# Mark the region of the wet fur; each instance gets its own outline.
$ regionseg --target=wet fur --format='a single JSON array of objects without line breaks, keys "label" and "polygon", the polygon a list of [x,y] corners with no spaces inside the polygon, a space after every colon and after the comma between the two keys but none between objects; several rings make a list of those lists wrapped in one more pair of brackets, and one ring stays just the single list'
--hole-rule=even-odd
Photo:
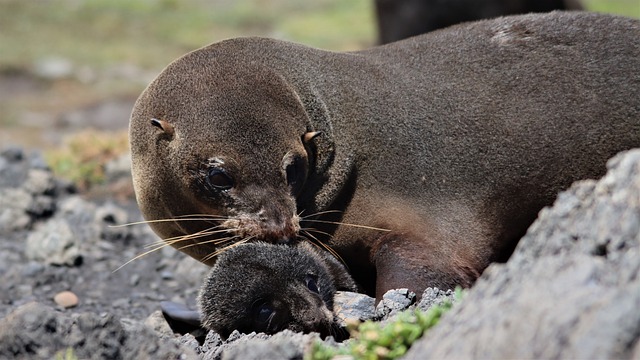
[{"label": "wet fur", "polygon": [[[551,204],[557,193],[579,179],[601,177],[607,159],[622,150],[640,146],[640,26],[637,20],[602,14],[554,12],[550,14],[507,17],[456,26],[380,47],[356,52],[336,53],[271,39],[245,38],[223,41],[185,55],[167,67],[139,98],[133,111],[130,128],[134,183],[138,202],[146,219],[177,219],[173,222],[151,223],[153,230],[163,238],[181,237],[211,228],[230,231],[200,238],[187,238],[172,244],[191,256],[213,265],[211,254],[232,243],[257,240],[272,242],[304,238],[325,243],[342,256],[353,276],[367,293],[379,296],[389,289],[407,287],[419,294],[427,285],[442,288],[471,285],[490,262],[506,259],[542,207]],[[206,186],[203,175],[221,159],[237,181],[233,189],[222,192]],[[292,154],[302,157],[309,167],[301,191],[293,195],[283,168]],[[207,213],[224,220],[182,221],[179,216]],[[170,124],[170,132],[149,123],[155,118]],[[373,230],[330,222],[366,225],[391,231]],[[307,143],[308,132],[321,132]]]}]

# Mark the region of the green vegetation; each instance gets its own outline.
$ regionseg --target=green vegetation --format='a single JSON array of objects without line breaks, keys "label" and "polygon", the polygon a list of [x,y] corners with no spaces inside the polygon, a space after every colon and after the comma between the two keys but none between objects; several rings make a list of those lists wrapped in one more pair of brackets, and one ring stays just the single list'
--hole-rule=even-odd
[{"label": "green vegetation", "polygon": [[121,155],[125,154],[128,148],[128,136],[126,132],[110,133],[87,130],[75,134],[67,139],[63,146],[44,154],[47,161],[56,175],[71,181],[82,191],[89,190],[92,186],[104,183],[105,179],[105,164]]},{"label": "green vegetation", "polygon": [[[404,355],[415,341],[421,337],[429,329],[436,325],[443,314],[450,310],[453,303],[450,301],[446,301],[441,304],[433,306],[425,312],[417,309],[399,314],[397,318],[383,326],[379,322],[367,321],[354,328],[349,329],[351,338],[346,346],[338,347],[333,347],[319,341],[315,343],[310,352],[305,356],[305,360],[329,360],[340,355],[346,358],[369,360],[387,360],[396,359]],[[458,287],[455,294],[456,302],[462,298],[462,290]]]},{"label": "green vegetation", "polygon": [[172,60],[190,50],[230,37],[256,35],[276,37],[337,50],[356,49],[372,44],[374,36],[373,8],[370,0],[318,0],[314,1],[292,0],[246,0],[242,1],[222,0],[196,0],[188,1],[166,0],[88,0],[84,1],[66,0],[36,1],[2,0],[0,16],[0,69],[9,65],[20,67],[42,57],[62,56],[77,64],[102,67],[115,63],[132,63],[139,67],[160,69]]},{"label": "green vegetation", "polygon": [[[230,37],[254,35],[275,37],[333,50],[351,50],[372,45],[375,40],[375,19],[373,0],[192,0],[188,1],[168,0],[88,0],[84,1],[66,0],[32,1],[14,0],[1,0],[0,5],[0,69],[25,66],[40,58],[60,55],[79,65],[103,67],[115,63],[130,63],[140,67],[158,69],[187,51]],[[636,0],[582,0],[590,10],[640,17],[640,3]]]},{"label": "green vegetation", "polygon": [[588,10],[598,12],[618,14],[633,17],[640,18],[640,2],[637,0],[581,0],[582,2]]},{"label": "green vegetation", "polygon": [[77,355],[76,357],[74,350],[70,347],[63,351],[62,350],[56,353],[55,358],[57,360],[78,360]]}]

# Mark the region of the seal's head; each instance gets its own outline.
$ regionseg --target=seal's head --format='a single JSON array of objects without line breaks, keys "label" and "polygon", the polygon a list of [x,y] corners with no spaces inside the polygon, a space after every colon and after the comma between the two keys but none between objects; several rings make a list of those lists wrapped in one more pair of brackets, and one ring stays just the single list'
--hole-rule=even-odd
[{"label": "seal's head", "polygon": [[217,332],[225,339],[234,329],[247,334],[253,331],[272,334],[285,329],[301,332],[318,332],[323,336],[332,335],[337,338],[341,338],[341,332],[335,321],[333,311],[333,300],[336,290],[356,290],[355,284],[342,265],[325,251],[317,250],[307,242],[300,243],[296,246],[276,245],[259,242],[240,245],[226,251],[219,256],[200,292],[198,300],[203,327]]},{"label": "seal's head", "polygon": [[218,61],[221,54],[214,48],[204,48],[186,55],[168,66],[149,86],[138,99],[131,117],[130,128],[133,179],[138,203],[143,214],[157,234],[177,248],[206,263],[212,263],[212,254],[222,246],[249,240],[260,240],[275,243],[289,242],[297,237],[299,222],[296,206],[310,166],[313,137],[319,134],[312,129],[300,99],[285,79],[268,68],[245,61],[235,62],[226,55],[225,61]]}]

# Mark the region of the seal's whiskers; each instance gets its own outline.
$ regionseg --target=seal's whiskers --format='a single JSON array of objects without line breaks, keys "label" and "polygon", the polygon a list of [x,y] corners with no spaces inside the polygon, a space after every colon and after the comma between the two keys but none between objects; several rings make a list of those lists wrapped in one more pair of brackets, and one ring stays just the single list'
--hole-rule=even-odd
[{"label": "seal's whiskers", "polygon": [[358,228],[374,230],[379,231],[383,231],[388,232],[392,230],[388,229],[380,228],[370,226],[340,222],[328,221],[324,220],[310,219],[304,219],[303,221],[322,223],[353,227]]},{"label": "seal's whiskers", "polygon": [[346,263],[342,257],[333,249],[328,245],[321,241],[316,237],[314,235],[310,234],[308,230],[301,230],[302,233],[312,239],[316,241],[315,242],[310,240],[308,241],[312,244],[322,249],[322,248],[328,251],[329,252],[342,263],[346,266]]},{"label": "seal's whiskers", "polygon": [[241,240],[229,245],[222,248],[204,257],[203,260],[205,262],[212,259],[218,255],[228,250],[244,243],[246,243],[256,237],[254,236],[250,236]]},{"label": "seal's whiskers", "polygon": [[164,219],[148,220],[127,223],[114,225],[109,225],[109,227],[116,228],[137,225],[144,224],[148,224],[168,222],[195,221],[200,221],[223,220],[227,220],[228,217],[219,216],[203,214],[198,214],[196,215],[182,215],[177,217]]}]

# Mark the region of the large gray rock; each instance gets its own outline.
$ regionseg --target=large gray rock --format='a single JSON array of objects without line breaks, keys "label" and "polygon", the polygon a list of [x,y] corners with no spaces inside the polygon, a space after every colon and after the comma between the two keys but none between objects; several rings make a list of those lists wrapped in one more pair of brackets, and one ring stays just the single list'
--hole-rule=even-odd
[{"label": "large gray rock", "polygon": [[640,150],[633,150],[614,157],[608,164],[609,172],[599,181],[588,180],[576,183],[567,191],[561,194],[552,208],[545,208],[520,243],[511,259],[505,264],[493,265],[487,269],[459,306],[446,315],[437,326],[409,351],[406,359],[446,358],[640,358],[640,217]]}]

